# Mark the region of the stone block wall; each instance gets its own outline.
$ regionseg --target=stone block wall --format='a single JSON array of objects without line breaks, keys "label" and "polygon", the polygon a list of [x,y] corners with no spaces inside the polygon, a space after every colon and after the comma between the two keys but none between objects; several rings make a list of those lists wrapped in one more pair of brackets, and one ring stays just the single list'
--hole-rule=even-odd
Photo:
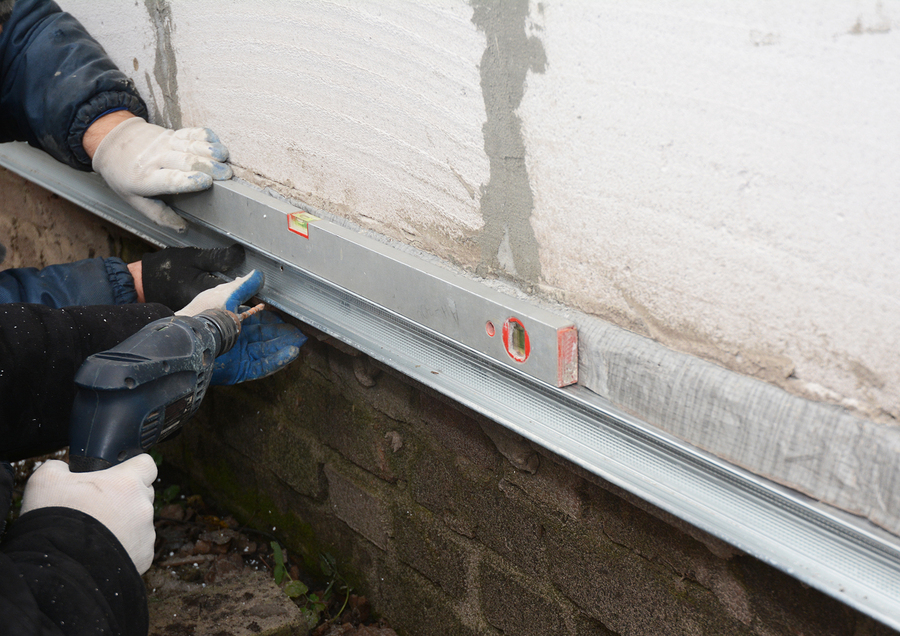
[{"label": "stone block wall", "polygon": [[103,222],[87,211],[32,183],[5,169],[0,168],[0,243],[6,247],[6,257],[0,265],[0,269],[16,267],[39,267],[88,258],[116,255],[134,256],[137,242],[119,229]]},{"label": "stone block wall", "polygon": [[403,635],[665,635],[701,634],[758,635],[837,635],[889,634],[894,632],[768,566],[671,517],[573,465],[308,328],[311,338],[292,367],[266,380],[210,391],[199,415],[177,439],[163,444],[165,459],[190,474],[194,481],[233,509],[243,521],[276,534],[313,569],[321,552],[333,555],[343,573]]}]

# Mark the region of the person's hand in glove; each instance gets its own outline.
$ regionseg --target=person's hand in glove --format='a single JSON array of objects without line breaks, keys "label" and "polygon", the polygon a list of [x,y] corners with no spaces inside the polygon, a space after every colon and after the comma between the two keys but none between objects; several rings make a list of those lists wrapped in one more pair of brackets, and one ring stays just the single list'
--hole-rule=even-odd
[{"label": "person's hand in glove", "polygon": [[202,292],[198,295],[186,306],[175,312],[175,315],[188,316],[195,316],[206,310],[215,308],[222,309],[237,313],[240,306],[252,298],[262,288],[264,281],[264,275],[256,269],[246,275]]},{"label": "person's hand in glove", "polygon": [[39,467],[28,480],[23,495],[21,514],[45,507],[63,507],[78,510],[91,516],[108,528],[116,537],[128,553],[140,574],[146,572],[152,563],[155,539],[153,500],[154,496],[153,483],[157,475],[156,463],[145,453],[112,467],[98,472],[72,473],[63,461],[49,460]]},{"label": "person's hand in glove", "polygon": [[211,381],[211,385],[231,385],[268,376],[276,372],[297,358],[300,348],[307,340],[306,336],[295,326],[286,323],[272,311],[263,311],[243,319],[241,333],[233,348],[215,359]]},{"label": "person's hand in glove", "polygon": [[[233,384],[264,377],[276,372],[294,360],[299,354],[299,347],[305,343],[306,338],[299,329],[282,321],[275,313],[264,311],[244,319],[239,337],[232,349],[216,359],[211,383],[217,385]],[[181,310],[177,311],[176,315],[194,316],[208,309],[219,308],[238,313],[243,305],[261,289],[264,281],[262,273],[254,270],[245,276],[203,292]]]},{"label": "person's hand in glove", "polygon": [[85,150],[92,159],[92,168],[102,176],[110,188],[136,209],[157,224],[182,232],[187,228],[185,221],[161,200],[154,198],[161,195],[194,192],[209,188],[214,180],[226,180],[232,177],[232,170],[226,163],[229,151],[213,132],[206,128],[187,128],[172,130],[151,124],[127,111],[117,111],[100,118],[86,131],[82,143]]},{"label": "person's hand in glove", "polygon": [[224,283],[212,272],[227,272],[243,263],[245,256],[244,249],[239,243],[227,248],[200,249],[195,247],[177,248],[168,248],[155,252],[144,254],[141,260],[128,264],[128,268],[133,277],[139,302],[153,302],[162,304],[173,310],[181,309],[200,293]]}]

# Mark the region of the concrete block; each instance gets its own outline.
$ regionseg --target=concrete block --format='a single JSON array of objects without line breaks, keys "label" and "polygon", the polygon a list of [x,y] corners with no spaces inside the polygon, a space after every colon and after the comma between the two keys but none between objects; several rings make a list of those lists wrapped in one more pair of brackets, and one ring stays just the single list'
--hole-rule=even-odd
[{"label": "concrete block", "polygon": [[272,445],[269,456],[271,460],[270,469],[283,483],[297,493],[308,497],[316,501],[323,501],[327,495],[328,489],[327,481],[324,472],[324,463],[317,461],[318,449],[312,446],[305,439],[292,439],[289,443]]},{"label": "concrete block", "polygon": [[418,506],[412,505],[406,510],[400,510],[394,521],[394,545],[400,560],[409,565],[421,574],[440,587],[452,598],[461,598],[466,593],[467,568],[467,546],[463,545],[459,536],[447,529],[444,525],[434,514]]},{"label": "concrete block", "polygon": [[413,568],[403,563],[391,560],[381,560],[377,567],[377,577],[373,578],[368,596],[375,607],[391,620],[392,627],[405,636],[503,636],[485,622],[481,616],[477,606],[467,601],[449,603],[443,590]]},{"label": "concrete block", "polygon": [[[386,481],[394,482],[397,478],[393,463],[398,452],[405,454],[406,450],[396,444],[396,438],[387,434],[395,429],[397,424],[372,407],[365,399],[353,400],[339,391],[338,386],[308,371],[295,380],[292,387],[287,388],[283,401],[285,408],[280,418],[281,422],[308,431],[319,444],[323,443],[356,465]],[[337,352],[322,352],[323,344],[313,343],[314,348],[308,355],[308,359],[318,359],[322,355],[344,355]]]},{"label": "concrete block", "polygon": [[854,613],[845,606],[834,602],[831,598],[750,556],[742,556],[732,560],[732,573],[749,598],[749,605],[754,633],[763,634],[808,634],[812,636],[836,636],[866,634],[889,636],[897,636],[897,632]]},{"label": "concrete block", "polygon": [[673,528],[679,532],[668,532],[673,536],[680,537],[682,533],[691,537],[703,545],[714,555],[720,559],[727,560],[742,553],[740,550],[634,495],[546,449],[540,448],[535,445],[546,462],[548,460],[561,469],[562,473],[569,473],[583,480],[585,490],[584,497],[591,510],[601,511],[608,505],[619,506],[614,502],[621,500],[629,505],[642,511],[662,522],[666,527]]},{"label": "concrete block", "polygon": [[539,508],[533,505],[521,491],[501,482],[490,490],[478,493],[467,502],[468,513],[475,521],[475,538],[481,543],[531,575],[540,578],[546,577],[548,554],[543,539],[547,527],[553,527],[557,522]]},{"label": "concrete block", "polygon": [[414,465],[414,475],[411,481],[411,490],[416,501],[430,510],[452,530],[481,543],[527,571],[537,575],[546,572],[546,551],[541,539],[545,524],[557,522],[547,512],[534,506],[520,490],[511,484],[500,481],[495,474],[481,470],[459,458],[423,454]]},{"label": "concrete block", "polygon": [[478,522],[471,509],[472,500],[481,497],[484,490],[494,487],[495,483],[492,475],[472,464],[464,457],[423,451],[411,465],[410,490],[415,501],[433,512],[455,531],[467,537],[474,537],[476,527]]},{"label": "concrete block", "polygon": [[521,575],[498,560],[485,559],[481,564],[478,579],[481,607],[487,621],[505,634],[515,634],[519,636],[546,636],[550,634],[559,635],[569,633],[563,620],[564,610],[558,601],[545,591],[540,583]]},{"label": "concrete block", "polygon": [[386,504],[372,490],[356,480],[349,477],[332,464],[326,464],[324,468],[329,487],[329,503],[336,516],[361,535],[383,550],[387,549],[391,531],[391,516]]},{"label": "concrete block", "polygon": [[[259,399],[241,386],[225,388],[218,388],[210,393],[204,407],[210,426],[205,435],[217,435],[224,442],[247,457],[247,461],[262,462],[290,487],[299,493],[317,500],[323,500],[326,492],[326,484],[321,468],[325,460],[320,444],[316,437],[304,427],[285,417],[283,409],[278,403]],[[241,418],[234,418],[233,413],[242,413]]]},{"label": "concrete block", "polygon": [[470,416],[458,405],[454,407],[444,398],[429,392],[422,392],[420,400],[420,410],[419,415],[424,426],[423,433],[434,439],[437,449],[464,457],[485,470],[498,471],[500,458],[496,447],[490,439],[482,430],[475,418]]},{"label": "concrete block", "polygon": [[418,421],[420,393],[416,385],[393,369],[371,358],[365,358],[367,366],[375,373],[375,386],[370,389],[362,389],[363,384],[359,380],[358,362],[353,362],[354,374],[360,387],[358,395],[362,396],[364,391],[365,399],[378,411],[391,420],[403,423],[414,423]]},{"label": "concrete block", "polygon": [[396,452],[387,434],[392,430],[391,423],[386,421],[380,414],[366,406],[361,406],[337,400],[327,418],[315,422],[318,435],[328,446],[359,467],[388,482],[396,482],[397,476],[391,464]]},{"label": "concrete block", "polygon": [[718,602],[713,594],[695,582],[680,576],[663,563],[651,562],[628,548],[611,542],[603,536],[578,534],[580,529],[561,526],[557,531],[546,535],[547,551],[554,555],[549,564],[549,577],[557,588],[590,616],[621,636],[711,634],[748,635],[753,633],[747,626],[732,618]]},{"label": "concrete block", "polygon": [[504,471],[504,479],[522,490],[531,499],[572,519],[577,519],[581,518],[586,502],[585,483],[579,476],[555,463],[548,461],[542,461],[536,472],[532,474],[511,468]]},{"label": "concrete block", "polygon": [[392,420],[402,422],[417,422],[419,393],[413,386],[399,377],[396,371],[333,339],[323,342],[331,379],[340,385],[342,395],[354,402],[366,402],[373,408]]}]

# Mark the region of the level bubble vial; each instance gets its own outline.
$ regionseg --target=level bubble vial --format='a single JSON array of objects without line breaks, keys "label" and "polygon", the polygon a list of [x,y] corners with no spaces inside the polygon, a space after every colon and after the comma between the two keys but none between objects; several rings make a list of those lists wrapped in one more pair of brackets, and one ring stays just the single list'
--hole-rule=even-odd
[{"label": "level bubble vial", "polygon": [[517,362],[524,363],[530,354],[530,341],[528,333],[523,324],[520,320],[514,317],[510,317],[503,323],[503,340],[507,353]]}]

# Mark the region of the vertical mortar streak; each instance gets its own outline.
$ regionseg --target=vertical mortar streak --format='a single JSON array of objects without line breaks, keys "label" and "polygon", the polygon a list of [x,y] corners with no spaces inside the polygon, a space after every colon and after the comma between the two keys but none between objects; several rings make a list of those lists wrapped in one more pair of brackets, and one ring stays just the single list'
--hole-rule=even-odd
[{"label": "vertical mortar streak", "polygon": [[154,76],[162,92],[163,104],[163,109],[161,113],[165,125],[171,128],[178,129],[182,127],[182,115],[178,101],[177,67],[174,48],[171,35],[174,25],[171,8],[167,0],[145,0],[145,5],[156,32],[156,52],[154,68]]},{"label": "vertical mortar streak", "polygon": [[540,40],[526,34],[525,26],[528,13],[528,0],[472,0],[473,22],[485,34],[487,45],[480,63],[482,96],[485,104],[486,120],[483,128],[485,152],[490,162],[490,181],[482,187],[481,208],[484,224],[481,236],[481,274],[504,268],[498,253],[507,236],[514,266],[503,271],[530,284],[539,284],[541,273],[538,243],[530,222],[534,204],[525,158],[525,149],[521,121],[516,112],[525,92],[525,82],[528,71],[543,73],[546,66],[546,56]]}]

